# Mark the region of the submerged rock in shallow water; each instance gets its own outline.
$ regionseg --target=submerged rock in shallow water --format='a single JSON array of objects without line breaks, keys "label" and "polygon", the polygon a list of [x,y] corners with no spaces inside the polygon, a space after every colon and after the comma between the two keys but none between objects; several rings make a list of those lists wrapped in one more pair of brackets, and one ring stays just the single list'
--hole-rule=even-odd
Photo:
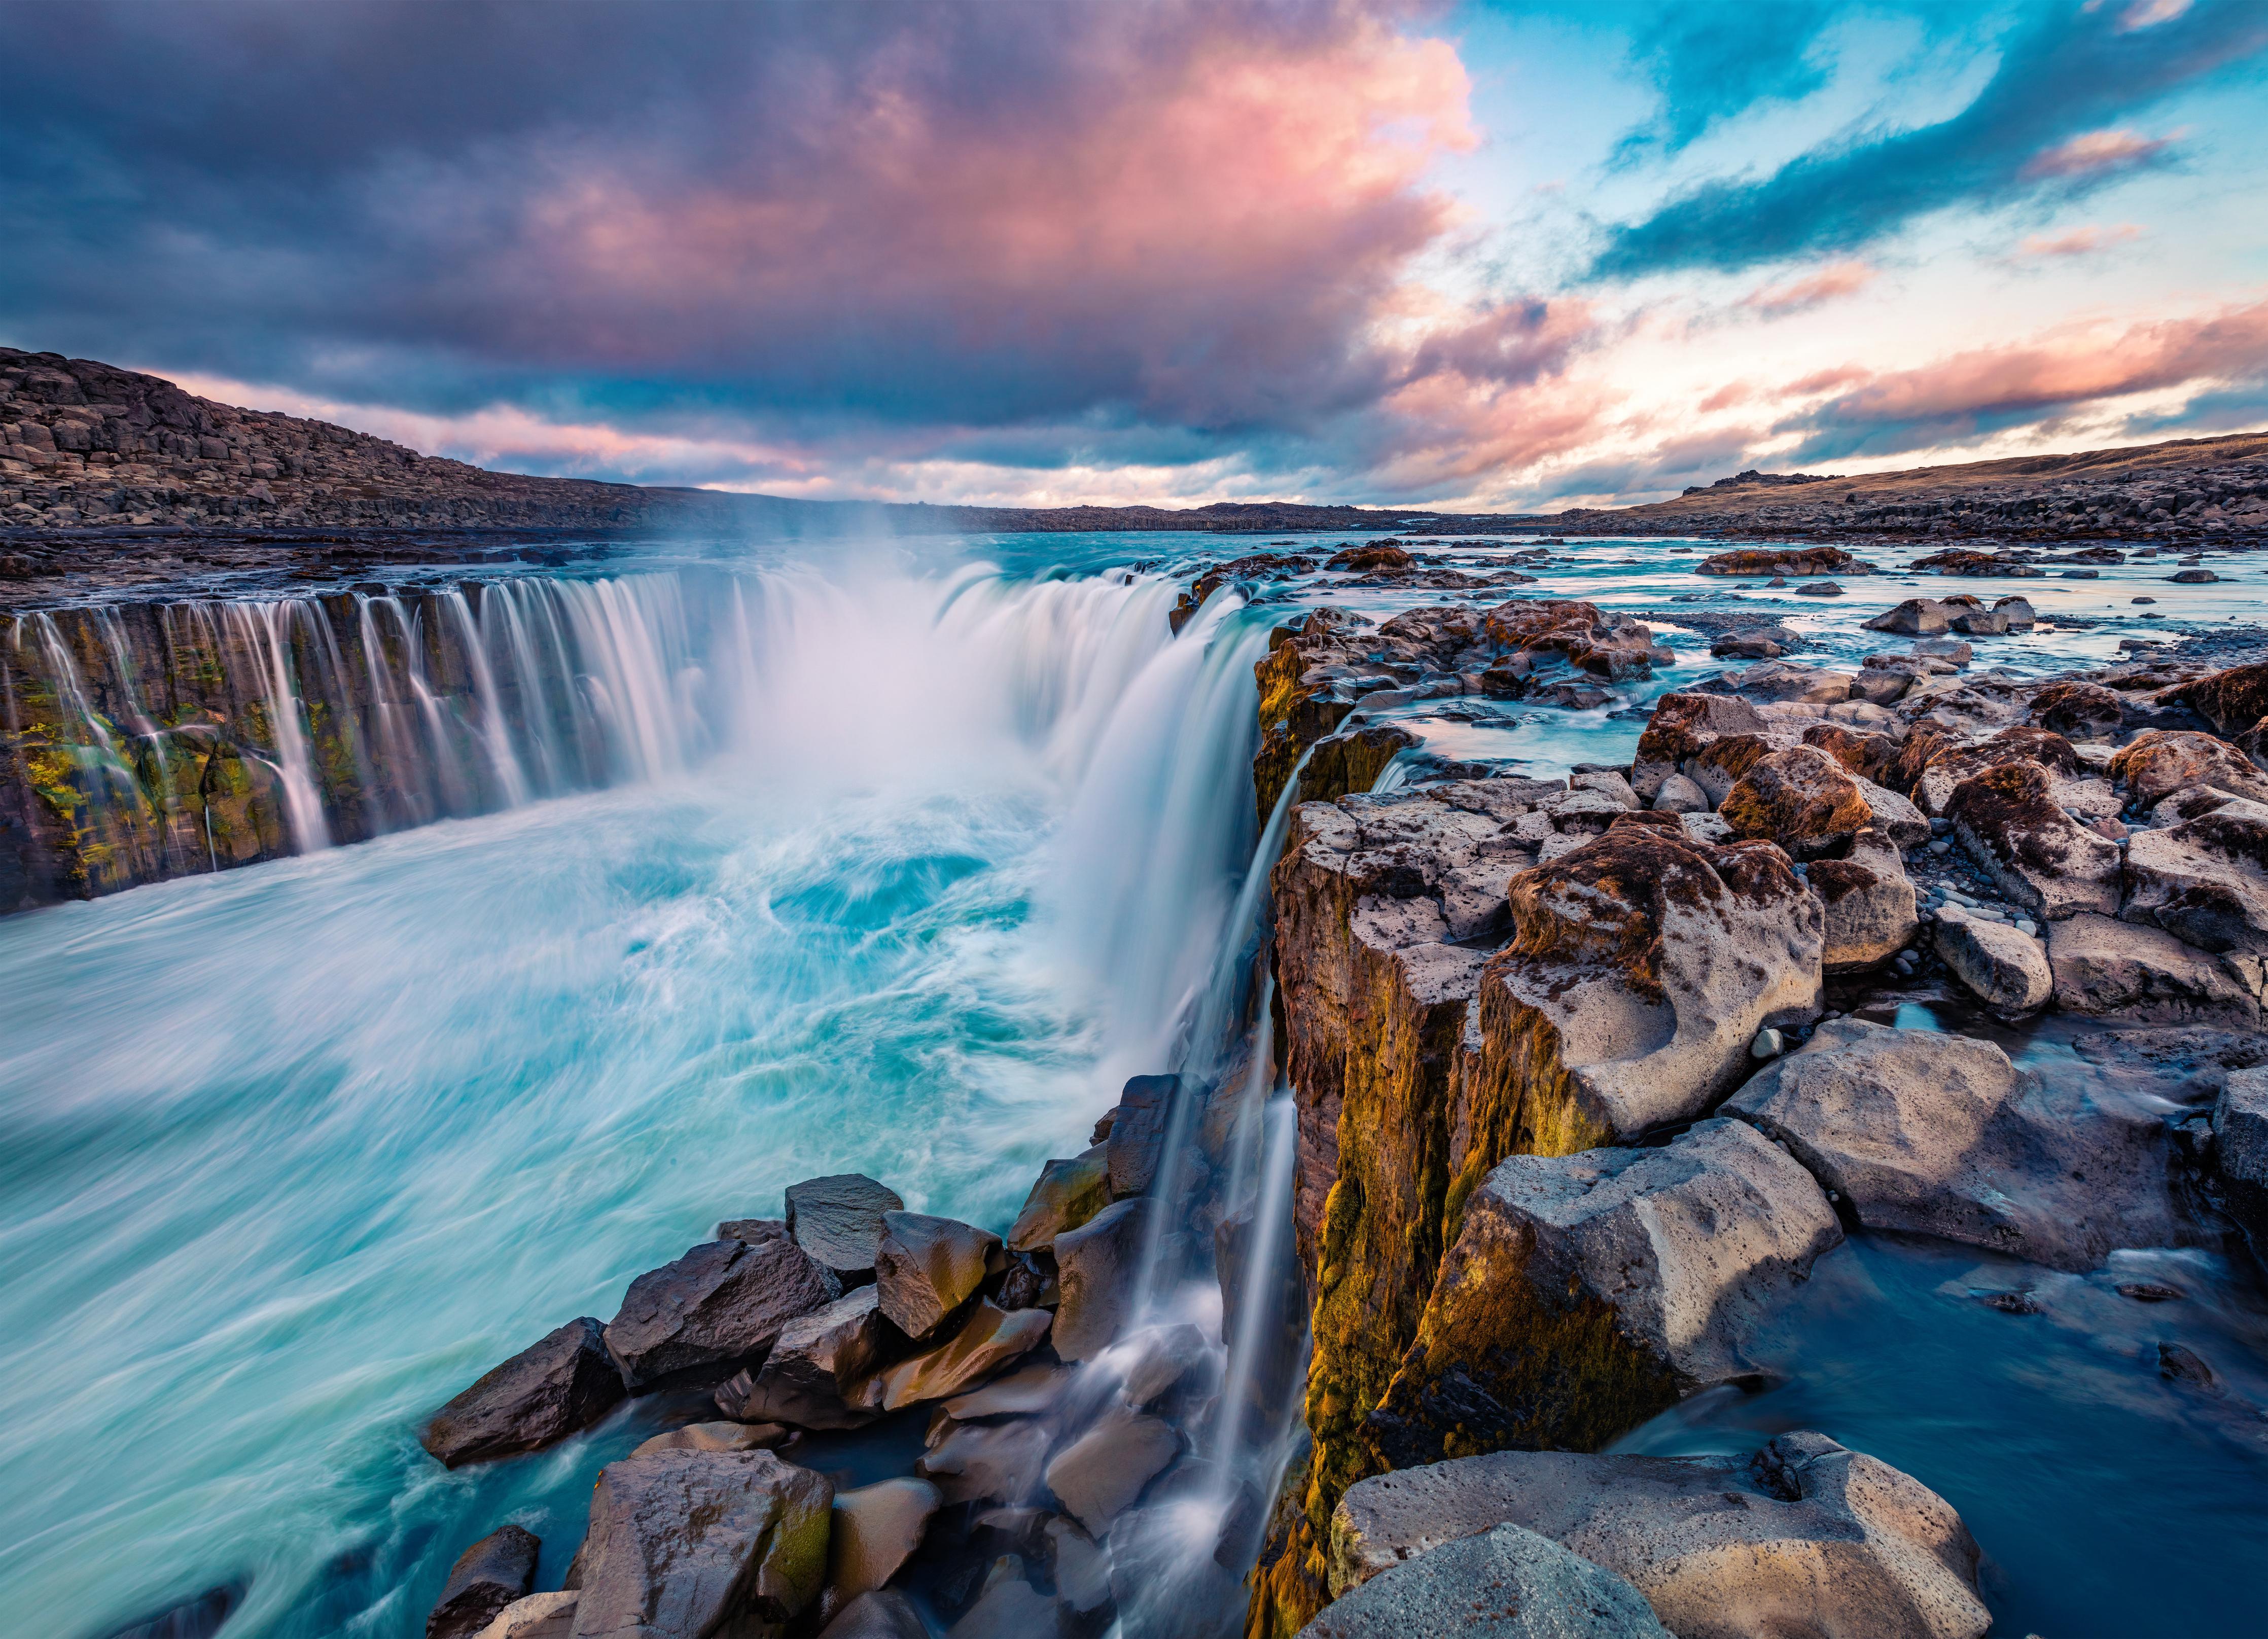
[{"label": "submerged rock in shallow water", "polygon": [[622,1377],[604,1345],[602,1327],[595,1318],[585,1317],[569,1323],[486,1374],[445,1405],[419,1431],[420,1443],[448,1467],[539,1450],[593,1422],[624,1397]]},{"label": "submerged rock in shallow water", "polygon": [[1080,1229],[1059,1237],[1055,1245],[1061,1294],[1052,1339],[1057,1355],[1066,1361],[1088,1360],[1109,1346],[1130,1317],[1152,1203],[1146,1197],[1116,1202]]},{"label": "submerged rock in shallow water", "polygon": [[1505,1522],[1523,1526],[1630,1580],[1678,1639],[1981,1639],[1992,1621],[1976,1590],[1979,1549],[1952,1506],[1911,1476],[1816,1433],[1799,1432],[1776,1437],[1752,1457],[1664,1458],[1510,1451],[1366,1480],[1349,1491],[1331,1521],[1330,1577],[1335,1590],[1361,1585],[1413,1555]]},{"label": "submerged rock in shallow water", "polygon": [[1456,1635],[1462,1639],[1673,1639],[1640,1592],[1626,1579],[1520,1525],[1505,1524],[1406,1558],[1356,1586],[1301,1631],[1301,1639],[1416,1639],[1417,1635]]}]

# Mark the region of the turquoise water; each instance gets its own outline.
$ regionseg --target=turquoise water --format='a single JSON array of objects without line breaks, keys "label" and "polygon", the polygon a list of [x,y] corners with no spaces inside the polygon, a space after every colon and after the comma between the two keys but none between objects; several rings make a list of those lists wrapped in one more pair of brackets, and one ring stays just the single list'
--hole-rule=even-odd
[{"label": "turquoise water", "polygon": [[[1149,558],[1178,571],[1262,542],[1136,536],[1005,540],[961,549],[914,542],[823,562],[740,566],[745,618],[650,691],[654,778],[0,922],[0,1324],[17,1360],[0,1389],[0,1607],[24,1633],[93,1634],[224,1582],[247,1590],[229,1635],[413,1635],[456,1551],[509,1518],[539,1532],[555,1578],[579,1533],[592,1476],[669,1409],[633,1405],[590,1437],[528,1460],[445,1474],[413,1443],[416,1419],[497,1359],[576,1313],[611,1314],[628,1281],[733,1216],[777,1214],[785,1183],[854,1167],[889,1180],[915,1206],[1004,1227],[1045,1157],[1072,1152],[1125,1075],[1166,1067],[1213,976],[1225,918],[1250,852],[1251,665],[1286,606],[1330,596],[1378,615],[1461,594],[1261,588],[1256,607],[1223,598],[1177,640],[1167,634],[1173,580],[1116,568]],[[1988,1404],[2057,1462],[2096,1437],[2090,1379],[2017,1369],[2055,1356],[2000,1315],[1960,1311],[1959,1346],[1918,1360],[1848,1434],[1959,1501],[2013,1587],[2058,1583],[2103,1531],[2008,1527],[1969,1429],[1918,1412],[1987,1370],[2020,1385]],[[2013,592],[2120,624],[1980,642],[1980,662],[2051,670],[2142,628],[2117,606],[2144,584],[2194,625],[2248,608],[2247,587],[2167,587],[2139,564],[2092,583],[1855,581],[1831,606],[1697,580],[1690,545],[1566,547],[1524,595],[1587,595],[1629,609],[1780,603],[1847,658],[1871,648],[1857,622],[1915,591]],[[1626,758],[1639,725],[1602,711],[1434,727],[1450,754],[1519,754],[1541,769]],[[1891,1300],[1805,1333],[1799,1382],[1838,1382],[1935,1288],[1876,1274]],[[663,552],[632,568],[641,608],[718,594]],[[2228,1508],[2178,1513],[2186,1540],[2226,1546],[2257,1517]],[[2196,1463],[2182,1445],[2180,1476],[2262,1478],[2253,1457]],[[1680,665],[1633,699],[1715,667],[1676,634]],[[2146,1441],[2120,1439],[2113,1468],[2139,1467]]]}]

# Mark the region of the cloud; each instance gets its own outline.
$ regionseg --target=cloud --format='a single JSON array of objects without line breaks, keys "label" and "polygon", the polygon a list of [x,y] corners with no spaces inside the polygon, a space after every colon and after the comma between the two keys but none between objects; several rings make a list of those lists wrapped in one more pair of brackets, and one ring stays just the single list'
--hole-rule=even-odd
[{"label": "cloud", "polygon": [[2041,152],[2024,164],[2017,174],[2020,181],[2046,179],[2093,179],[2145,165],[2157,158],[2173,145],[2171,138],[2146,138],[2129,129],[2109,129],[2078,135]]},{"label": "cloud", "polygon": [[1743,299],[1743,305],[1767,315],[1776,317],[1807,310],[1843,296],[1854,293],[1874,281],[1875,270],[1862,261],[1848,259],[1778,286],[1758,288]]},{"label": "cloud", "polygon": [[1690,267],[1732,270],[1821,253],[1852,252],[1924,215],[1957,205],[1990,206],[2051,189],[2073,197],[2163,151],[2138,152],[2106,123],[2268,49],[2268,12],[2255,0],[2205,0],[2146,27],[2125,27],[2118,14],[2055,5],[2007,40],[1989,81],[1969,105],[1950,118],[1914,129],[1865,129],[1804,153],[1764,177],[1713,178],[1675,196],[1646,217],[1610,230],[1590,269],[1595,278],[1624,278]]},{"label": "cloud", "polygon": [[2134,0],[2118,14],[2118,26],[2122,31],[2131,32],[2173,20],[2184,14],[2190,8],[2192,0]]},{"label": "cloud", "polygon": [[1815,49],[1819,35],[1836,18],[1835,10],[1807,0],[1752,0],[1725,11],[1678,4],[1666,7],[1635,33],[1631,55],[1653,77],[1662,95],[1657,115],[1622,139],[1616,156],[1625,164],[1652,151],[1680,151],[1722,121],[1766,100],[1793,101],[1818,90],[1826,83],[1827,72]]},{"label": "cloud", "polygon": [[2053,235],[2041,234],[2028,236],[2019,246],[2014,254],[2023,259],[2062,259],[2088,257],[2140,238],[2141,229],[2129,223],[2105,228],[2089,224]]},{"label": "cloud", "polygon": [[[2214,384],[2257,382],[2268,377],[2268,299],[2193,316],[2113,327],[2096,325],[2063,328],[2024,342],[1965,351],[1917,369],[1859,374],[1825,401],[1790,417],[1774,430],[1808,435],[1792,459],[1800,462],[1860,453],[1880,454],[1952,443],[2103,401],[2161,389],[2200,390]],[[1791,394],[1825,390],[1821,379],[1790,385]]]}]

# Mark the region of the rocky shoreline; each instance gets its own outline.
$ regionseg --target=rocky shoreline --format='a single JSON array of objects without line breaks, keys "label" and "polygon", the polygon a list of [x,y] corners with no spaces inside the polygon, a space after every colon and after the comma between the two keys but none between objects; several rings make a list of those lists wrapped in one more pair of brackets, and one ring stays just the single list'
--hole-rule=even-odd
[{"label": "rocky shoreline", "polygon": [[[1712,646],[1740,667],[1654,702],[1631,762],[1550,780],[1423,756],[1393,709],[1462,695],[1581,709],[1668,658],[1645,621],[1572,599],[1525,598],[1385,544],[1344,571],[1476,595],[1376,621],[1328,606],[1288,619],[1260,662],[1255,803],[1271,840],[1273,1057],[1293,1099],[1289,1222],[1279,1246],[1226,1185],[1258,1120],[1249,1071],[1135,1077],[1079,1156],[1049,1161],[1006,1233],[916,1213],[884,1181],[843,1174],[792,1186],[777,1218],[741,1218],[630,1285],[615,1318],[574,1317],[434,1411],[419,1439],[444,1466],[511,1460],[578,1438],[632,1400],[669,1407],[663,1430],[601,1472],[564,1585],[536,1590],[537,1540],[510,1521],[463,1550],[427,1622],[428,1639],[823,1635],[825,1639],[1201,1634],[1354,1639],[1425,1631],[1767,1639],[1789,1632],[1971,1639],[1988,1631],[1977,1541],[1925,1473],[1906,1473],[1815,1429],[1780,1432],[1736,1456],[1660,1458],[1602,1449],[1697,1392],[1758,1380],[1757,1335],[1849,1238],[1900,1234],[1982,1249],[2047,1271],[2095,1270],[2115,1248],[2254,1244],[2268,1209],[2268,658],[2147,658],[2033,680],[1977,666],[1974,643],[2033,620],[2024,599],[1913,598],[1871,622],[1884,645],[1852,671],[1793,663],[1753,629],[1727,627]],[[2087,1024],[2154,1104],[2020,1064],[2001,1040],[2049,1014]],[[828,1439],[901,1423],[921,1443],[909,1472],[852,1486],[828,1477]],[[2184,1392],[2222,1394],[2211,1361],[2168,1343],[2154,1369]],[[1207,1280],[1218,1285],[1217,1327],[1157,1301]],[[1200,576],[1186,606],[1265,575],[1257,562]],[[2014,1285],[1975,1296],[2012,1317],[2037,1311]],[[1729,572],[1852,573],[1812,558]]]}]

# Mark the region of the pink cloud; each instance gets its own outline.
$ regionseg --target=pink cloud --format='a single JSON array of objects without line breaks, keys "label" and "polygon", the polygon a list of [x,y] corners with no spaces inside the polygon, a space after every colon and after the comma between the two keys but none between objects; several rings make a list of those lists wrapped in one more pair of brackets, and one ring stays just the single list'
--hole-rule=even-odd
[{"label": "pink cloud", "polygon": [[2108,129],[2076,136],[2035,156],[2019,173],[2023,179],[2031,180],[2094,177],[2147,163],[2173,146],[2173,137],[2150,138],[2128,129]]},{"label": "pink cloud", "polygon": [[2089,256],[2141,237],[2139,228],[2131,224],[2122,224],[2108,228],[2089,224],[2057,235],[2031,235],[2021,241],[2015,254],[2018,257],[2031,259],[2066,259]]},{"label": "pink cloud", "polygon": [[1696,407],[1697,411],[1706,413],[1720,410],[1740,403],[1749,401],[1757,396],[1757,390],[1752,383],[1742,380],[1727,384],[1701,400]]},{"label": "pink cloud", "polygon": [[2118,26],[2122,32],[2132,32],[2177,18],[2190,11],[2192,0],[2133,0],[2118,17]]},{"label": "pink cloud", "polygon": [[1874,269],[1861,261],[1848,259],[1778,286],[1762,287],[1743,298],[1743,305],[1771,317],[1802,311],[1863,289],[1877,276]]},{"label": "pink cloud", "polygon": [[1822,370],[1789,384],[1785,390],[1791,395],[1801,396],[1816,395],[1854,382],[1867,379],[1869,372],[1855,364]]}]

